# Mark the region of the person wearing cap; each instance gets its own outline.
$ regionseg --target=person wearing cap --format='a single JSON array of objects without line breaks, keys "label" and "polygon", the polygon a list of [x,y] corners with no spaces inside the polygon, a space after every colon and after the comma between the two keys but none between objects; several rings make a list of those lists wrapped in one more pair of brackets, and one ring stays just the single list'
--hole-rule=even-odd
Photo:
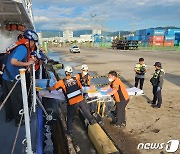
[{"label": "person wearing cap", "polygon": [[140,82],[140,88],[142,91],[144,82],[145,74],[147,71],[147,67],[144,62],[144,58],[139,58],[139,63],[137,63],[134,69],[135,73],[135,87],[138,87],[139,80]]},{"label": "person wearing cap", "polygon": [[56,84],[51,87],[48,87],[45,89],[50,90],[57,90],[61,88],[67,100],[67,133],[71,135],[73,130],[72,127],[73,116],[74,116],[77,107],[79,107],[80,108],[91,125],[92,124],[95,122],[94,119],[91,114],[88,108],[88,106],[86,102],[85,102],[81,92],[82,86],[79,80],[77,80],[77,78],[72,76],[73,71],[72,67],[68,66],[66,66],[65,69],[65,73],[66,77],[62,80],[59,80]]},{"label": "person wearing cap", "polygon": [[112,120],[111,124],[115,127],[124,127],[126,126],[125,109],[129,101],[129,96],[125,86],[121,80],[117,77],[117,72],[113,71],[110,71],[108,74],[108,79],[110,83],[110,85],[100,89],[103,90],[107,90],[111,88],[112,88],[112,91],[107,93],[108,95],[112,95],[116,103],[116,116],[117,120]]},{"label": "person wearing cap", "polygon": [[[155,65],[155,74],[154,72],[152,79],[151,77],[150,81],[153,87],[153,98],[152,103],[153,107],[158,108],[160,108],[162,103],[162,97],[161,92],[163,84],[163,81],[165,73],[160,62],[155,62],[154,67]],[[158,104],[157,102],[158,100]]]},{"label": "person wearing cap", "polygon": [[78,73],[76,76],[77,80],[79,80],[80,81],[82,86],[85,87],[90,87],[91,82],[91,78],[88,72],[88,66],[85,64],[84,63],[81,67],[81,73]]},{"label": "person wearing cap", "polygon": [[[19,40],[19,41],[15,43],[15,47],[11,49],[11,51],[7,57],[5,64],[4,72],[2,77],[3,79],[3,98],[5,98],[14,85],[16,81],[16,76],[20,74],[19,69],[26,67],[28,67],[35,62],[33,61],[35,60],[31,59],[27,60],[30,53],[35,46],[35,45],[38,41],[38,37],[37,33],[32,30],[26,30],[23,35],[23,38]],[[18,82],[10,96],[5,105],[6,122],[10,122],[14,117],[15,121],[15,125],[17,126],[19,125],[20,117],[19,112],[22,108],[23,105],[21,88],[21,84],[22,83]]]}]

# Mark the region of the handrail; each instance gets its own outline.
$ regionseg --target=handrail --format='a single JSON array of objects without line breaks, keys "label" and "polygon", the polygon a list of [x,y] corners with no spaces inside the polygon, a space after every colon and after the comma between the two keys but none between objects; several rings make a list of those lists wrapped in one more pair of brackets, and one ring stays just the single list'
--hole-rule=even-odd
[{"label": "handrail", "polygon": [[[18,128],[16,134],[16,136],[14,140],[13,146],[11,152],[11,154],[15,153],[14,152],[15,147],[17,142],[17,140],[19,133],[22,122],[23,116],[24,116],[24,112],[22,108],[19,112],[19,113],[21,116]],[[32,80],[31,80],[28,93],[28,97],[29,97],[31,89],[32,89]],[[30,117],[31,119],[31,115],[33,107],[33,102],[30,109]]]},{"label": "handrail", "polygon": [[21,86],[23,101],[24,114],[25,120],[25,127],[26,133],[27,143],[27,147],[28,151],[27,152],[28,154],[32,154],[33,153],[32,150],[31,140],[30,125],[29,113],[28,106],[27,91],[26,86],[25,71],[25,69],[19,69],[21,78]]}]

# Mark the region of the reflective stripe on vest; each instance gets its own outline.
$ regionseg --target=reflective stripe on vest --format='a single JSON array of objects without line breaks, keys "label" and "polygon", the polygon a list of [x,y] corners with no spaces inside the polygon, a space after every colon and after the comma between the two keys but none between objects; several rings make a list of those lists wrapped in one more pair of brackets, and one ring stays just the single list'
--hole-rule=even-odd
[{"label": "reflective stripe on vest", "polygon": [[76,78],[73,77],[69,79],[65,79],[63,80],[66,88],[66,95],[68,99],[70,99],[83,94],[81,93],[80,88],[77,82]]},{"label": "reflective stripe on vest", "polygon": [[80,90],[76,90],[78,91],[75,91],[71,93],[67,94],[68,99],[69,99],[82,94]]}]

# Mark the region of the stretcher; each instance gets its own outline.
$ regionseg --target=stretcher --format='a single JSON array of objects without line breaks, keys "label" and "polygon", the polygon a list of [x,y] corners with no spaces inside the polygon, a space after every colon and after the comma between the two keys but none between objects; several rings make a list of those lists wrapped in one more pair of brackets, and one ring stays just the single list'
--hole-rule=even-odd
[{"label": "stretcher", "polygon": [[143,90],[140,89],[135,87],[131,87],[133,88],[127,88],[127,93],[128,91],[129,96],[139,95],[143,95],[144,94]]},{"label": "stretcher", "polygon": [[57,99],[62,102],[65,102],[66,100],[66,99],[61,89],[57,90],[59,91],[55,90],[51,91],[43,90],[39,91],[39,96],[49,98]]},{"label": "stretcher", "polygon": [[[115,102],[113,98],[112,99],[111,95],[108,95],[108,92],[111,92],[112,90],[111,88],[106,91],[103,91],[99,89],[93,91],[93,90],[86,88],[85,90],[88,95],[89,101],[87,101],[88,105],[90,103],[97,102],[97,104],[96,117],[101,119],[100,122],[103,124],[106,117],[107,117],[112,113],[110,112],[115,110]],[[143,90],[139,89],[135,87],[131,87],[133,88],[127,88],[127,93],[128,91],[129,96],[139,95],[143,95]]]},{"label": "stretcher", "polygon": [[[113,99],[109,94],[108,96],[108,92],[112,91],[112,89],[111,88],[105,91],[104,91],[100,89],[92,89],[89,87],[83,87],[82,90],[82,95],[85,94],[86,94],[86,101],[89,105],[91,103],[96,103],[96,111],[95,113],[102,118],[104,118],[106,111],[107,111],[109,115],[109,112],[114,109],[114,105],[115,103]],[[57,90],[50,91],[44,90],[43,90],[45,86],[46,87],[48,80],[46,79],[42,79],[40,80],[36,80],[37,91],[39,88],[39,96],[50,98],[58,99],[59,100],[63,102],[67,101],[61,89],[57,91]],[[143,90],[139,89],[135,87],[131,87],[133,88],[127,88],[127,91],[130,96],[138,95],[142,95],[143,94]],[[55,81],[51,79],[49,82],[50,85],[54,84]]]},{"label": "stretcher", "polygon": [[112,90],[112,89],[107,90],[105,91],[98,89],[95,90],[87,89],[86,88],[87,96],[86,100],[88,104],[92,103],[96,103],[96,110],[95,115],[97,118],[102,120],[105,116],[106,115],[106,111],[108,111],[112,110],[113,107],[114,109],[114,103],[115,103],[112,97],[111,96],[111,95],[106,94]]}]

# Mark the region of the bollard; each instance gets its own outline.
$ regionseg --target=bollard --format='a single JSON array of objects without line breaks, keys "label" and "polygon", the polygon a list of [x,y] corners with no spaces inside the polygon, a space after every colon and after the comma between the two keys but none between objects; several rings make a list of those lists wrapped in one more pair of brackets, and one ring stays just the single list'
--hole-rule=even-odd
[{"label": "bollard", "polygon": [[21,81],[21,88],[22,92],[23,104],[24,111],[25,123],[26,136],[27,142],[27,149],[28,147],[27,151],[28,149],[27,153],[29,154],[33,154],[32,150],[31,141],[30,126],[29,112],[28,107],[27,91],[26,85],[25,72],[26,69],[19,69],[20,73]]}]

